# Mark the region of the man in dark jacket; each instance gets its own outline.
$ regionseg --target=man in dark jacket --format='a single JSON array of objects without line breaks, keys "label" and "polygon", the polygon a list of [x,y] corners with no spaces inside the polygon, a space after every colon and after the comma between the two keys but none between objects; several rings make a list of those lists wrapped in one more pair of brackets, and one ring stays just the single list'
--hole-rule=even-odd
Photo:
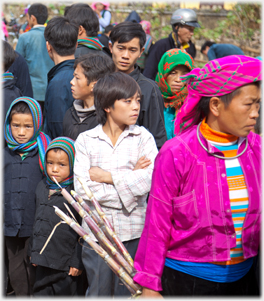
[{"label": "man in dark jacket", "polygon": [[88,4],[81,3],[77,3],[72,5],[66,12],[66,17],[73,22],[74,22],[79,26],[78,37],[78,44],[77,48],[75,52],[75,59],[85,54],[90,53],[96,53],[101,52],[107,54],[111,57],[111,54],[108,48],[101,44],[97,36],[99,29],[99,23],[98,18],[95,13],[92,9]]},{"label": "man in dark jacket", "polygon": [[29,70],[27,63],[23,56],[17,52],[16,51],[14,52],[18,55],[17,56],[15,60],[9,69],[9,71],[13,74],[16,79],[16,85],[19,89],[21,92],[23,96],[27,96],[33,98],[33,92],[32,85],[30,77]]},{"label": "man in dark jacket", "polygon": [[139,24],[127,21],[129,22],[122,22],[115,26],[111,32],[110,37],[112,44],[108,44],[112,53],[112,57],[117,70],[128,74],[136,80],[141,89],[142,97],[141,99],[140,112],[137,122],[138,125],[143,126],[154,136],[158,149],[160,149],[167,139],[164,121],[163,109],[164,105],[163,99],[157,84],[153,81],[147,78],[140,72],[140,68],[136,64],[137,59],[139,58],[144,50],[143,46],[144,46],[146,39],[146,35],[141,25]]},{"label": "man in dark jacket", "polygon": [[21,96],[22,96],[22,94],[20,90],[16,85],[17,80],[13,73],[10,70],[10,68],[16,59],[18,55],[13,49],[11,45],[7,42],[6,41],[2,41],[3,51],[3,66],[4,72],[2,76],[3,101],[4,103],[4,112],[3,117],[5,120],[5,116],[12,102],[12,101]]},{"label": "man in dark jacket", "polygon": [[191,38],[195,27],[200,27],[198,22],[196,13],[191,9],[178,9],[172,15],[170,23],[172,27],[173,32],[166,38],[160,40],[155,43],[151,48],[149,52],[148,58],[146,62],[145,67],[143,74],[148,78],[155,80],[158,69],[158,65],[161,58],[165,52],[171,49],[175,48],[179,48],[184,49],[188,53],[195,59],[196,51],[195,45],[191,42]]},{"label": "man in dark jacket", "polygon": [[234,45],[230,44],[216,44],[215,42],[207,41],[202,45],[201,49],[201,53],[207,56],[209,61],[231,55],[244,55],[244,52],[238,47]]},{"label": "man in dark jacket", "polygon": [[[45,111],[44,132],[48,134],[52,140],[53,139],[62,135],[62,129],[63,119],[66,112],[72,105],[74,99],[73,99],[71,91],[71,86],[70,82],[73,76],[74,68],[74,55],[76,47],[78,32],[78,26],[64,17],[53,17],[48,23],[44,33],[47,45],[48,52],[55,65],[48,73],[48,84],[45,98],[44,113]],[[64,39],[60,38],[64,36]]]}]

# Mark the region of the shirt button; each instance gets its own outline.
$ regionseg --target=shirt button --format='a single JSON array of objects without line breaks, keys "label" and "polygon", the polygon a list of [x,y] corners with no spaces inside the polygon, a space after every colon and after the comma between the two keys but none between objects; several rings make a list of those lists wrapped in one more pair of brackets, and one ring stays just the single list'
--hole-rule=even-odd
[{"label": "shirt button", "polygon": [[228,214],[230,211],[230,209],[227,209]]},{"label": "shirt button", "polygon": [[223,177],[225,177],[227,175],[223,173],[223,174],[220,175]]},{"label": "shirt button", "polygon": [[232,237],[233,239],[235,236],[235,234],[233,234]]}]

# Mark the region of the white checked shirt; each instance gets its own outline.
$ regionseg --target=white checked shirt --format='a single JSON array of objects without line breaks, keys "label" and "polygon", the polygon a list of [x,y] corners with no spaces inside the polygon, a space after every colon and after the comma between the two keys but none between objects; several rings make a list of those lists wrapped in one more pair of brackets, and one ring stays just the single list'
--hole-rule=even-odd
[{"label": "white checked shirt", "polygon": [[[107,217],[113,226],[118,237],[123,241],[135,239],[140,237],[143,229],[145,218],[147,194],[150,190],[155,157],[158,152],[155,141],[151,133],[144,128],[136,125],[128,126],[119,137],[115,145],[113,145],[110,139],[104,132],[101,124],[93,129],[83,132],[78,137],[75,143],[75,147],[76,153],[74,167],[74,184],[75,190],[88,204],[93,212],[97,212],[88,198],[78,180],[78,177],[83,178],[95,197],[102,207]],[[114,185],[95,182],[90,179],[89,169],[96,166],[111,173]],[[133,170],[137,162],[142,156],[146,156],[153,163],[145,169]],[[87,224],[83,221],[82,226],[88,231]],[[93,239],[96,240],[94,236],[92,234]]]}]

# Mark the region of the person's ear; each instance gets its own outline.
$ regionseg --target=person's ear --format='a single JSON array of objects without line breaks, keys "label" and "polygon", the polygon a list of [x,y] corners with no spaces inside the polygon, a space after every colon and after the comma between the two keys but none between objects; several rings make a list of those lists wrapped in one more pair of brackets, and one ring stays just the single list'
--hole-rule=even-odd
[{"label": "person's ear", "polygon": [[30,18],[31,18],[31,22],[35,25],[38,24],[36,17],[33,15],[31,15]]},{"label": "person's ear", "polygon": [[84,32],[86,36],[86,31],[82,25],[80,25],[79,28],[78,36],[80,36],[84,34]]},{"label": "person's ear", "polygon": [[112,54],[112,50],[113,46],[111,42],[109,40],[109,49]]},{"label": "person's ear", "polygon": [[91,91],[93,91],[94,85],[95,85],[97,81],[94,81],[90,83],[92,84],[91,87]]},{"label": "person's ear", "polygon": [[110,108],[105,108],[105,110],[104,108],[105,112],[110,113]]},{"label": "person's ear", "polygon": [[220,98],[216,97],[212,97],[209,102],[209,109],[212,114],[216,117],[218,117],[220,114],[220,112],[224,104],[221,100]]},{"label": "person's ear", "polygon": [[141,57],[142,54],[145,49],[143,46],[142,49],[141,49],[139,57]]},{"label": "person's ear", "polygon": [[51,53],[52,52],[52,48],[51,44],[47,41],[46,42],[46,46],[48,53]]}]

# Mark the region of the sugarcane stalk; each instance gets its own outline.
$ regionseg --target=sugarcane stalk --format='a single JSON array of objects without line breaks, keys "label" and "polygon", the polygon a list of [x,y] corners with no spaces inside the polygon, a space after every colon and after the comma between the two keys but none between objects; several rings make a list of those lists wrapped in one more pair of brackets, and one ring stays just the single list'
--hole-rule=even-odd
[{"label": "sugarcane stalk", "polygon": [[89,199],[93,204],[98,214],[101,218],[103,221],[105,225],[107,230],[115,242],[121,252],[130,265],[134,268],[134,265],[132,257],[130,255],[126,249],[122,242],[116,234],[111,224],[105,215],[98,201],[96,200],[91,191],[83,180],[84,179],[79,178],[78,179],[82,186],[85,192]]},{"label": "sugarcane stalk", "polygon": [[101,246],[91,239],[86,231],[76,222],[57,207],[53,206],[55,209],[55,213],[63,220],[81,237],[90,245],[97,254],[103,258],[103,259],[107,264],[120,279],[129,290],[130,291],[132,295],[136,295],[140,293],[140,286],[133,282],[133,280],[125,270],[110,256],[109,255]]},{"label": "sugarcane stalk", "polygon": [[111,242],[116,249],[117,247],[115,243],[109,233],[106,229],[106,228],[103,222],[100,217],[97,217],[97,215],[93,213],[91,209],[88,205],[82,198],[82,197],[75,192],[76,191],[71,190],[71,194],[74,198],[83,208],[91,217],[102,231],[103,231],[106,236]]},{"label": "sugarcane stalk", "polygon": [[116,249],[95,222],[81,206],[80,204],[76,202],[66,189],[62,188],[61,189],[61,193],[63,196],[67,201],[77,212],[85,221],[88,226],[99,242],[102,247],[107,251],[110,251],[112,255],[120,265],[124,267],[131,276],[132,278],[135,274],[135,271],[133,267],[128,263]]}]

